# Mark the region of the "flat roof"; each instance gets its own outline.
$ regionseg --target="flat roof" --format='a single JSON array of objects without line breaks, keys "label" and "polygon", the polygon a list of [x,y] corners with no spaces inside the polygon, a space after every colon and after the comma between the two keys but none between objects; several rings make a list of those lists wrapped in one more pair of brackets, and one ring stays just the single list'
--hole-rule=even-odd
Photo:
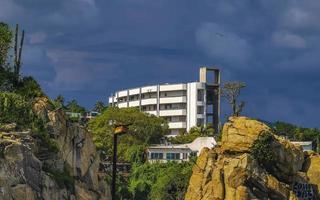
[{"label": "flat roof", "polygon": [[147,87],[152,87],[156,86],[160,85],[158,86],[167,85],[181,85],[191,83],[204,83],[199,81],[193,81],[195,82],[180,83],[163,83],[151,85],[147,85],[138,87],[130,88],[118,90],[110,95],[112,96],[116,93],[118,92],[122,92],[124,91],[137,89]]}]

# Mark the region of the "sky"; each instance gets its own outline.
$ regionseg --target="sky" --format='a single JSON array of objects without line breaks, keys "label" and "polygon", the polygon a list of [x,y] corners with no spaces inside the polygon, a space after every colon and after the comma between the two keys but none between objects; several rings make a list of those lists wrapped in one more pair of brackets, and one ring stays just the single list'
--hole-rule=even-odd
[{"label": "sky", "polygon": [[[77,99],[80,104],[90,108],[99,100],[106,102],[109,95],[116,90],[161,83],[175,83],[197,81],[199,66],[215,66],[221,69],[222,81],[243,81],[248,86],[241,92],[240,100],[247,102],[243,115],[268,121],[284,121],[307,127],[320,127],[320,66],[320,0],[244,0],[238,1],[230,0],[71,0],[0,0],[0,20],[8,23],[13,27],[17,23],[26,30],[26,41],[23,51],[23,75],[33,75],[52,99],[61,93],[68,100]],[[222,118],[226,118],[231,113],[227,103],[222,104]]]}]

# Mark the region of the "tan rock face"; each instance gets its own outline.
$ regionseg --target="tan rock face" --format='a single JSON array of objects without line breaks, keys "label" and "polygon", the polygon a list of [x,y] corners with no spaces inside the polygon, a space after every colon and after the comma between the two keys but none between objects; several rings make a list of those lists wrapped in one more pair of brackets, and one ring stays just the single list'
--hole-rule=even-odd
[{"label": "tan rock face", "polygon": [[271,129],[266,125],[256,120],[253,120],[246,117],[230,117],[228,122],[223,126],[223,132],[221,142],[222,149],[223,151],[234,152],[249,152],[251,147],[253,143],[263,132],[267,132]]},{"label": "tan rock face", "polygon": [[318,193],[320,189],[320,155],[316,154],[314,155],[310,155],[310,156],[307,160],[305,164],[307,176],[309,179],[310,183],[316,185],[318,189]]},{"label": "tan rock face", "polygon": [[21,149],[21,144],[20,144],[15,143],[11,144],[5,147],[4,152],[4,156],[6,160],[11,161],[19,161],[23,160],[23,155]]},{"label": "tan rock face", "polygon": [[[91,135],[86,129],[75,123],[69,123],[63,110],[54,110],[47,98],[41,98],[35,104],[33,108],[34,112],[45,122],[47,132],[45,136],[41,136],[37,133],[27,133],[23,134],[9,133],[0,137],[0,199],[29,200],[37,199],[52,200],[68,199],[72,200],[89,199],[96,200],[101,199],[106,200],[111,199],[110,192],[106,184],[102,175],[98,174],[99,160]],[[59,151],[51,150],[53,144]]]},{"label": "tan rock face", "polygon": [[[271,129],[266,125],[258,121],[243,117],[233,118],[225,124],[223,129],[221,146],[211,150],[205,149],[198,158],[197,163],[193,169],[193,173],[191,177],[188,190],[185,199],[188,200],[238,200],[261,199],[298,199],[296,195],[301,195],[304,191],[298,191],[293,189],[293,185],[300,184],[304,185],[313,184],[319,187],[320,167],[320,160],[319,156],[309,157],[309,164],[306,170],[307,172],[302,171],[302,166],[304,162],[304,155],[300,146],[296,146],[285,140],[282,140],[274,135],[270,150],[274,156],[276,161],[271,169],[267,169],[251,155],[251,147],[263,132],[271,132]],[[316,190],[313,198],[317,198]]]}]

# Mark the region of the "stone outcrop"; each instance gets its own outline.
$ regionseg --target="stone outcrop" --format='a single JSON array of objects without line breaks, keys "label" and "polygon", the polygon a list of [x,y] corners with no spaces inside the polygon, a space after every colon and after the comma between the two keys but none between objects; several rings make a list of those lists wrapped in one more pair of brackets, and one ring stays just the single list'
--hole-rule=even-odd
[{"label": "stone outcrop", "polygon": [[0,200],[12,199],[15,200],[35,200],[39,199],[50,200],[70,199],[75,200],[86,200],[111,199],[109,188],[105,183],[104,178],[98,171],[100,162],[92,139],[92,135],[87,130],[76,123],[69,122],[65,114],[62,110],[54,110],[47,98],[40,98],[34,105],[34,111],[36,114],[45,125],[45,131],[41,133],[31,131],[17,132],[13,132],[14,125],[3,126],[0,132]]},{"label": "stone outcrop", "polygon": [[[185,200],[234,200],[265,199],[286,199],[290,200],[299,199],[306,197],[310,199],[319,199],[318,188],[320,185],[320,156],[316,154],[310,155],[303,153],[302,148],[276,136],[268,126],[258,121],[244,117],[231,117],[227,123],[223,126],[221,145],[213,149],[203,149],[193,169],[193,173],[190,180],[188,189]],[[273,158],[272,163],[264,164],[259,162],[252,152],[255,142],[264,134],[272,134],[272,139],[269,150]]]}]

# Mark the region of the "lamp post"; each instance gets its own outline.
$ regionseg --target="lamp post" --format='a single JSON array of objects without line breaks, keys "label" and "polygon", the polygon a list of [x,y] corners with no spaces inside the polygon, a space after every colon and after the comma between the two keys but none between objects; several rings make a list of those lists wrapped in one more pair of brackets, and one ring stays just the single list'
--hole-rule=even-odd
[{"label": "lamp post", "polygon": [[113,137],[113,153],[112,174],[111,192],[112,196],[112,200],[115,200],[116,194],[116,179],[117,161],[117,145],[118,135],[124,134],[127,132],[128,126],[129,125],[115,125]]}]

